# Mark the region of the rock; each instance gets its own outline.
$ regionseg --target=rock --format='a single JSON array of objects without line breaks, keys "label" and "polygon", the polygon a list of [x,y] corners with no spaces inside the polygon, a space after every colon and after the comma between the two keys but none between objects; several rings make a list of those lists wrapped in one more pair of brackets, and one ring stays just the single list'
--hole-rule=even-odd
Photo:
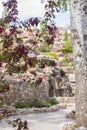
[{"label": "rock", "polygon": [[73,125],[74,124],[65,124],[62,129],[63,130],[87,130],[87,128],[83,127],[74,128]]},{"label": "rock", "polygon": [[69,74],[73,73],[74,69],[73,66],[63,66],[65,67],[62,66],[63,71],[64,71],[68,74]]},{"label": "rock", "polygon": [[70,83],[68,78],[66,74],[62,69],[56,68],[54,69],[53,69],[51,74],[49,76],[49,83],[50,89],[49,87],[50,91],[49,89],[49,95],[52,96],[71,96],[72,94],[72,88],[70,87]]},{"label": "rock", "polygon": [[[21,74],[18,76],[18,74],[13,74],[12,76],[8,76],[8,74],[5,78],[8,82],[10,85],[10,91],[6,92],[5,94],[1,94],[0,97],[3,101],[4,104],[15,105],[15,102],[24,101],[28,101],[32,99],[33,98],[37,98],[42,100],[46,100],[50,97],[57,96],[55,97],[62,96],[71,96],[72,91],[71,88],[69,80],[66,74],[62,69],[55,67],[54,69],[50,67],[46,67],[42,72],[42,69],[33,68],[33,70],[31,67],[27,73]],[[37,75],[38,79],[39,77],[43,78],[43,81],[37,88],[34,86],[35,78],[33,74]],[[16,98],[15,96],[16,94]]]},{"label": "rock", "polygon": [[63,130],[73,130],[72,127],[72,125],[70,124],[65,124],[62,129]]},{"label": "rock", "polygon": [[71,83],[75,83],[75,74],[69,74],[67,75],[69,79],[69,80]]},{"label": "rock", "polygon": [[65,116],[70,119],[76,118],[75,117],[75,111],[74,110],[70,112]]},{"label": "rock", "polygon": [[28,127],[27,129],[23,129],[25,130],[29,130]]},{"label": "rock", "polygon": [[80,128],[76,128],[73,130],[87,130],[87,128],[83,127],[78,127]]}]

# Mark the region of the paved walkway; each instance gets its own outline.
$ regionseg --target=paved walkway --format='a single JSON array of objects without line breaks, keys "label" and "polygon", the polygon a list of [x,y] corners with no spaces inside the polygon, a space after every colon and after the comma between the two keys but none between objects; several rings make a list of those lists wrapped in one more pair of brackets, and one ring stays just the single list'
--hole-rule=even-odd
[{"label": "paved walkway", "polygon": [[[70,112],[70,111],[75,109],[72,107],[68,107],[67,109],[63,109],[56,112],[43,113],[31,114],[27,115],[23,115],[12,117],[10,118],[12,119],[14,118],[15,120],[18,116],[19,117],[23,120],[27,120],[28,121],[30,130],[62,130],[62,125],[63,127],[64,123],[71,123],[74,121],[66,118],[66,113]],[[3,120],[0,124],[0,130],[16,130],[10,126]]]}]

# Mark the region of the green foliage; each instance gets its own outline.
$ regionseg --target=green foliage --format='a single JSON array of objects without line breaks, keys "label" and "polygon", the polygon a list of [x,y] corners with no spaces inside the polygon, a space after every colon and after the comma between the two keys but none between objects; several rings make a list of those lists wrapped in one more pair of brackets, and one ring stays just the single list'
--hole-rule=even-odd
[{"label": "green foliage", "polygon": [[0,101],[0,107],[3,103],[3,100],[1,98]]},{"label": "green foliage", "polygon": [[48,55],[46,56],[50,56],[56,59],[58,59],[58,57],[56,53],[54,52],[48,52],[44,54]]},{"label": "green foliage", "polygon": [[3,61],[4,59],[4,57],[2,53],[0,51],[0,61]]},{"label": "green foliage", "polygon": [[40,24],[41,31],[40,29],[41,35],[45,38],[46,38],[48,33],[47,30],[47,25],[46,20],[42,20]]},{"label": "green foliage", "polygon": [[40,100],[35,98],[36,99],[32,99],[32,100],[29,104],[30,107],[42,108],[43,107],[50,107],[52,105],[50,103],[43,101]]},{"label": "green foliage", "polygon": [[69,64],[70,62],[69,58],[68,57],[64,57],[62,61],[64,64]]},{"label": "green foliage", "polygon": [[52,105],[58,104],[59,103],[57,99],[56,98],[52,98],[48,100],[48,104],[49,103]]},{"label": "green foliage", "polygon": [[40,100],[36,98],[33,99],[29,102],[25,102],[25,101],[23,102],[19,102],[15,103],[15,107],[18,108],[23,108],[32,107],[39,108],[46,107],[50,107],[52,105],[50,103]]},{"label": "green foliage", "polygon": [[41,44],[41,45],[39,49],[41,52],[50,52],[51,48],[50,45],[49,45],[45,43]]},{"label": "green foliage", "polygon": [[73,65],[73,64],[68,57],[64,57],[62,61],[64,64],[69,65]]},{"label": "green foliage", "polygon": [[67,0],[58,0],[57,2],[58,6],[60,9],[61,10],[66,11],[67,9],[68,3],[67,5]]},{"label": "green foliage", "polygon": [[65,45],[61,50],[62,52],[66,52],[67,53],[72,52],[72,42],[70,38],[68,41],[67,40]]},{"label": "green foliage", "polygon": [[73,66],[73,61],[72,63],[68,57],[64,57],[62,61],[65,65],[68,65]]},{"label": "green foliage", "polygon": [[70,37],[67,31],[68,30],[65,30],[64,39],[65,43],[64,47],[60,50],[63,52],[67,52],[65,53],[72,52],[72,42]]},{"label": "green foliage", "polygon": [[67,30],[65,30],[64,37],[64,41],[68,41],[69,40],[69,36]]},{"label": "green foliage", "polygon": [[[57,12],[57,14],[60,10],[64,11],[67,10],[67,0],[56,0],[58,1],[54,0],[48,0],[46,5],[45,6],[45,11],[46,9],[45,16],[45,17],[50,19],[51,17],[51,19],[54,18],[55,18],[55,12]],[[50,12],[49,10],[50,8]]]},{"label": "green foliage", "polygon": [[24,101],[22,102],[16,102],[15,105],[16,108],[25,108],[29,107],[29,103]]}]

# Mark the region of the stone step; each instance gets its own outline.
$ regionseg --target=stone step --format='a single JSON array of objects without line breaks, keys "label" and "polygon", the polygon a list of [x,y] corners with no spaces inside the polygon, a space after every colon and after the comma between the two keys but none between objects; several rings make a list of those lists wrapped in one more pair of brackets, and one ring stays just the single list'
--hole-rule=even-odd
[{"label": "stone step", "polygon": [[59,102],[60,103],[74,103],[75,101],[75,97],[57,97],[57,99]]},{"label": "stone step", "polygon": [[62,68],[67,74],[71,74],[74,73],[74,67],[72,66],[62,66]]},{"label": "stone step", "polygon": [[70,82],[73,83],[75,83],[75,74],[73,73],[71,74],[67,74],[68,77]]}]

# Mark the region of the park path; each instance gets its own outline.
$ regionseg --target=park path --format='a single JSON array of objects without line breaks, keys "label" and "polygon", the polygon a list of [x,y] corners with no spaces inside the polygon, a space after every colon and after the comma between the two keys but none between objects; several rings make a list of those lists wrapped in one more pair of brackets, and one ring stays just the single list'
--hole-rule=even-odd
[{"label": "park path", "polygon": [[[27,120],[28,121],[30,130],[62,130],[62,126],[66,123],[71,123],[75,120],[70,119],[72,120],[66,118],[66,113],[70,112],[70,111],[74,110],[74,107],[72,106],[70,107],[66,108],[68,109],[63,109],[55,112],[43,113],[32,114],[16,116],[11,117],[11,119],[17,119],[15,118],[19,117],[23,120]],[[14,130],[16,129],[12,128],[12,126],[9,126],[3,119],[2,122],[0,124],[0,130]]]}]

